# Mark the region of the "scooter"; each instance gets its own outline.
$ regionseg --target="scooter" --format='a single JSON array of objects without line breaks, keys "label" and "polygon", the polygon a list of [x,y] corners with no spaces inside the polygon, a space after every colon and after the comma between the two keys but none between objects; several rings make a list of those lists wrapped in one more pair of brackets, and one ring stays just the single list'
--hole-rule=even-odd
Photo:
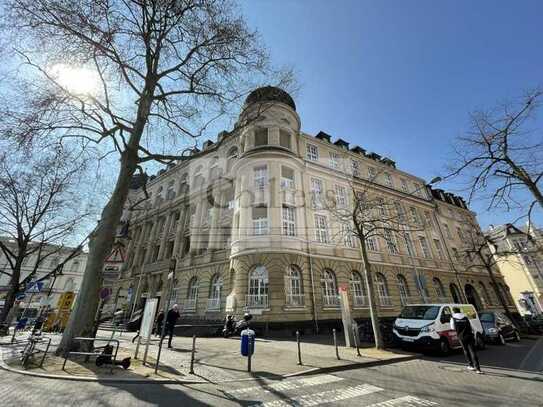
[{"label": "scooter", "polygon": [[252,318],[252,315],[248,313],[245,313],[242,319],[236,322],[231,315],[227,316],[223,330],[223,337],[227,338],[234,335],[240,335],[243,330],[249,328],[249,322]]}]

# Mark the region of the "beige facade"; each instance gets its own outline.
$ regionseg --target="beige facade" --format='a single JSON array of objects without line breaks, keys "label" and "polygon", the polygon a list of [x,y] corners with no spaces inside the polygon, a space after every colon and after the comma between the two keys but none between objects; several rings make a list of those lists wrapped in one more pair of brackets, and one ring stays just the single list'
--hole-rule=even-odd
[{"label": "beige facade", "polygon": [[541,236],[539,230],[528,231],[519,229],[512,225],[509,224],[492,228],[488,233],[498,245],[497,253],[506,253],[497,257],[497,265],[501,274],[510,290],[516,306],[521,314],[538,315],[543,313],[543,256],[541,252]]},{"label": "beige facade", "polygon": [[[138,307],[142,297],[165,296],[171,257],[177,258],[173,300],[179,304],[185,317],[197,319],[220,319],[227,313],[241,314],[250,310],[258,321],[273,325],[291,321],[316,323],[340,319],[338,290],[342,285],[348,288],[355,319],[369,317],[360,251],[357,240],[348,236],[349,225],[340,225],[322,203],[329,195],[349,206],[352,186],[369,189],[389,202],[397,202],[405,215],[405,222],[420,226],[411,236],[411,243],[397,235],[392,246],[379,237],[372,241],[369,254],[376,273],[381,316],[396,316],[403,303],[439,302],[466,301],[465,288],[484,307],[498,306],[485,271],[470,267],[454,254],[462,245],[462,234],[477,221],[461,199],[443,191],[430,189],[422,179],[397,169],[394,162],[341,140],[334,141],[324,132],[312,136],[301,131],[301,120],[289,95],[277,88],[262,88],[249,95],[235,131],[221,133],[215,143],[205,142],[203,149],[149,180],[146,188],[151,197],[129,215],[129,240],[127,260],[119,281],[130,302],[128,308]],[[144,198],[144,190],[134,190],[131,203]]]}]

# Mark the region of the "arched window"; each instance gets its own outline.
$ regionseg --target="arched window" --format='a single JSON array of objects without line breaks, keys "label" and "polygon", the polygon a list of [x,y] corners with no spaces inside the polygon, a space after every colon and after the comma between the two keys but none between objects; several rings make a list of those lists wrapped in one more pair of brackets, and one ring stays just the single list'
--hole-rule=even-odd
[{"label": "arched window", "polygon": [[195,276],[190,279],[188,286],[187,294],[187,298],[184,309],[187,310],[192,310],[192,311],[196,309],[198,296],[199,283],[198,278]]},{"label": "arched window", "polygon": [[73,261],[72,266],[71,264],[70,272],[78,272],[79,270],[80,265],[79,261]]},{"label": "arched window", "polygon": [[483,296],[483,301],[484,301],[486,306],[491,305],[492,305],[491,297],[490,296],[484,283],[480,281],[479,284],[480,289]]},{"label": "arched window", "polygon": [[285,277],[286,304],[292,306],[303,306],[304,304],[303,288],[302,281],[302,275],[298,267],[294,265],[291,265],[286,268]]},{"label": "arched window", "polygon": [[256,266],[249,275],[248,296],[247,294],[246,306],[254,308],[268,308],[268,286],[269,282],[267,269],[263,266]]},{"label": "arched window", "polygon": [[445,293],[445,291],[443,285],[439,279],[440,278],[435,277],[432,281],[434,288],[437,299],[438,297],[439,302],[446,302],[447,297]]},{"label": "arched window", "polygon": [[69,292],[74,291],[75,287],[74,279],[70,277],[70,278],[67,279],[64,285],[64,292]]},{"label": "arched window", "polygon": [[223,286],[223,280],[220,274],[216,274],[211,278],[210,291],[208,301],[208,310],[220,310],[222,290]]},{"label": "arched window", "polygon": [[322,276],[321,283],[322,290],[323,296],[323,304],[326,306],[339,306],[339,299],[337,287],[336,277],[333,271],[325,269]]},{"label": "arched window", "polygon": [[407,281],[405,277],[401,274],[397,274],[397,280],[399,291],[400,296],[401,304],[404,305],[408,304],[410,295]]},{"label": "arched window", "polygon": [[353,297],[353,306],[367,306],[367,301],[366,288],[361,277],[360,273],[356,271],[352,271],[351,276],[350,284],[351,290]]},{"label": "arched window", "polygon": [[380,273],[376,273],[375,276],[375,282],[377,289],[377,294],[378,294],[381,305],[385,306],[392,305],[391,298],[390,299],[387,283],[386,277],[382,274]]},{"label": "arched window", "polygon": [[451,283],[449,287],[451,294],[454,303],[460,303],[462,302],[458,287],[453,283]]}]

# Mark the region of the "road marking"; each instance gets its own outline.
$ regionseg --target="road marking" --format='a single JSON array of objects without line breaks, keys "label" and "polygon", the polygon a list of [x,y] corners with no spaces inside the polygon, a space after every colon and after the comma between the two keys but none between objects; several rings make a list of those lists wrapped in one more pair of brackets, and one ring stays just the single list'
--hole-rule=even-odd
[{"label": "road marking", "polygon": [[393,407],[398,406],[405,407],[428,406],[436,406],[440,405],[436,402],[431,401],[422,399],[412,396],[406,396],[370,405],[366,407]]},{"label": "road marking", "polygon": [[271,391],[283,391],[297,389],[304,387],[327,384],[344,380],[343,378],[332,375],[321,375],[312,377],[279,382],[267,385],[230,390],[224,392],[233,395],[237,395],[251,393],[258,391],[270,392]]},{"label": "road marking", "polygon": [[327,403],[331,403],[366,395],[385,390],[379,387],[367,384],[361,384],[363,385],[352,386],[316,393],[293,397],[286,400],[279,400],[268,402],[258,404],[263,407],[282,407],[297,406],[304,407],[315,406]]}]

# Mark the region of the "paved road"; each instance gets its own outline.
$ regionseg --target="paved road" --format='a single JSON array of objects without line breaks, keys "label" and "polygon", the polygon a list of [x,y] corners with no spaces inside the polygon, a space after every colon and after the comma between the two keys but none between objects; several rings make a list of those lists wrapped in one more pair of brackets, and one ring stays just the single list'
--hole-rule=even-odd
[{"label": "paved road", "polygon": [[[543,407],[543,374],[532,371],[521,371],[487,367],[485,375],[476,375],[457,362],[460,355],[455,355],[449,359],[427,358],[385,366],[350,370],[339,373],[293,378],[279,382],[260,380],[230,383],[183,386],[177,385],[140,385],[85,383],[32,378],[0,371],[0,398],[5,406],[111,406],[264,406],[268,407],[329,405],[370,407],[415,406],[503,406]],[[494,347],[480,354],[482,360],[491,360],[498,355],[507,360],[506,356],[517,351],[531,362],[519,361],[526,366],[537,366],[542,362],[543,354],[540,350],[543,340],[521,342],[522,347]]]}]

